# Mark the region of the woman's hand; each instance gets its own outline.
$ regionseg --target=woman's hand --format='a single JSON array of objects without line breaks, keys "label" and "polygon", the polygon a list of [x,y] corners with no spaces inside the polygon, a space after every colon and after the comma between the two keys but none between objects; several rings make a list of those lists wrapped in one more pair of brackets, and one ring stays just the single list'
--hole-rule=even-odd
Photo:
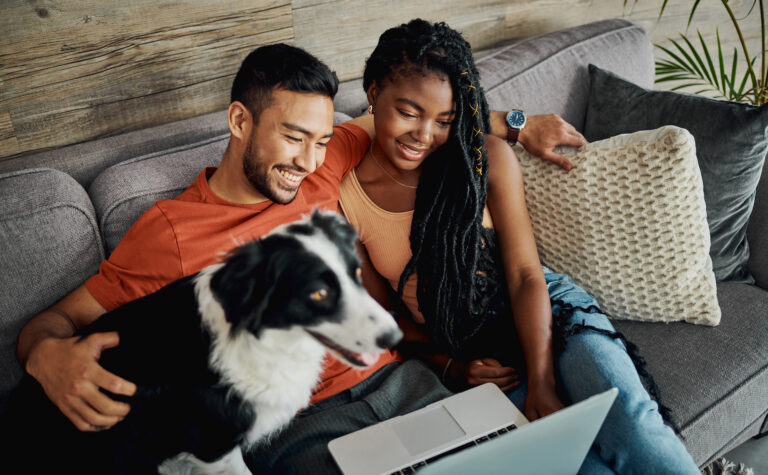
[{"label": "woman's hand", "polygon": [[511,367],[502,366],[500,362],[492,358],[482,358],[465,363],[453,360],[448,371],[451,381],[458,383],[462,386],[474,387],[488,382],[496,384],[505,393],[521,385],[520,377],[516,369]]},{"label": "woman's hand", "polygon": [[531,421],[544,417],[557,411],[565,407],[557,395],[555,390],[554,385],[547,384],[537,385],[529,382],[529,386],[524,409],[525,416]]}]

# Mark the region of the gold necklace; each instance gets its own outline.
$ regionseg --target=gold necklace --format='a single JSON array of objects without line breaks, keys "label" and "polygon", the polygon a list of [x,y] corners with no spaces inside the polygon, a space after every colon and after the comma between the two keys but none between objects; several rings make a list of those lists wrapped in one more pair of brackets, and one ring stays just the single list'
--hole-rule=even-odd
[{"label": "gold necklace", "polygon": [[380,163],[377,159],[373,152],[372,143],[368,151],[375,162],[382,171],[392,180],[396,183],[404,187],[411,189],[417,189],[418,185],[415,186],[411,185],[405,184],[399,181],[393,176],[388,172],[386,170]]}]

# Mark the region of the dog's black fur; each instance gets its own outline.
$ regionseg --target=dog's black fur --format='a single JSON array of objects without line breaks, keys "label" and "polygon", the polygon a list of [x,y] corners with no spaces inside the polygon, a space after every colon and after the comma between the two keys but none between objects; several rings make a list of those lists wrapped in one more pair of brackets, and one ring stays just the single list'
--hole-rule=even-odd
[{"label": "dog's black fur", "polygon": [[[137,384],[137,393],[131,398],[112,397],[129,402],[132,409],[126,418],[108,431],[81,432],[51,403],[36,380],[27,375],[12,395],[2,422],[4,465],[11,466],[8,459],[14,459],[26,473],[72,472],[77,473],[155,473],[160,463],[185,451],[205,462],[213,462],[237,446],[248,442],[244,438],[258,416],[251,402],[243,399],[210,363],[212,336],[203,323],[195,287],[196,275],[172,283],[158,291],[107,313],[78,333],[81,339],[95,332],[119,331],[120,345],[103,352],[100,363],[105,369]],[[311,219],[284,227],[283,231],[239,247],[210,278],[210,291],[223,309],[232,335],[244,329],[258,338],[265,329],[313,325],[345,319],[338,309],[341,296],[340,276],[329,267],[323,258],[297,240],[296,236],[322,233],[337,246],[349,276],[359,285],[359,260],[354,250],[355,232],[337,217],[315,212]],[[327,297],[321,301],[303,298],[320,285],[328,291]],[[400,338],[397,331],[375,342],[382,347],[391,347]]]}]

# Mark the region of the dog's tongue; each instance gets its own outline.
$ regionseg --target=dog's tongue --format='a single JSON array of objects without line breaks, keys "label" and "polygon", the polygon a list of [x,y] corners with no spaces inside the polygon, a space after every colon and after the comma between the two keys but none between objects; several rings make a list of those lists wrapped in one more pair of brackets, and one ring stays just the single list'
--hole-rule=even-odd
[{"label": "dog's tongue", "polygon": [[361,361],[367,366],[371,366],[376,363],[379,357],[379,353],[360,353],[359,356]]}]

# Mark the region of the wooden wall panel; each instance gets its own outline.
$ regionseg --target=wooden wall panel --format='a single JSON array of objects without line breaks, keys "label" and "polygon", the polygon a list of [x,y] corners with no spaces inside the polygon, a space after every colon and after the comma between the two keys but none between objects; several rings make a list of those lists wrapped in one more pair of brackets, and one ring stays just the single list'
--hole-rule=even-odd
[{"label": "wooden wall panel", "polygon": [[[662,0],[597,0],[305,0],[100,0],[2,0],[3,13],[0,17],[0,159],[190,117],[226,107],[231,80],[242,58],[255,46],[280,41],[292,42],[320,56],[345,80],[361,76],[364,61],[385,29],[416,17],[444,21],[461,31],[476,49],[505,40],[511,40],[612,17],[624,17],[645,27],[660,44],[684,31],[691,2],[670,1],[663,20],[656,21]],[[719,0],[702,0],[693,25],[711,40],[717,27],[730,55],[738,40]],[[745,33],[753,55],[759,54],[760,14],[754,11],[745,23]],[[753,0],[729,0],[738,17],[747,15]]]},{"label": "wooden wall panel", "polygon": [[227,107],[232,78],[244,56],[256,45],[293,40],[290,2],[283,0],[258,0],[231,2],[153,0],[96,2],[83,0],[66,2],[14,0],[6,3],[0,24],[0,71],[0,156],[68,144],[206,113]]}]

